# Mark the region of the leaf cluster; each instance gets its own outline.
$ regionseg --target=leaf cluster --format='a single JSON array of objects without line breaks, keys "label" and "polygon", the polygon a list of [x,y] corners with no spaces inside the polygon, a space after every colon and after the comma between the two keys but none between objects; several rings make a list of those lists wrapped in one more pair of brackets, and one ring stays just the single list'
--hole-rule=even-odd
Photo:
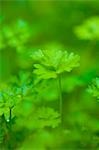
[{"label": "leaf cluster", "polygon": [[90,86],[89,84],[88,91],[89,93],[93,95],[91,96],[97,97],[95,98],[99,99],[99,78],[98,77],[94,79],[93,80],[91,84]]},{"label": "leaf cluster", "polygon": [[44,79],[57,78],[59,74],[60,74],[67,71],[68,72],[69,72],[74,68],[79,66],[79,62],[80,58],[79,56],[74,54],[75,53],[70,53],[70,55],[67,51],[57,50],[39,50],[35,52],[31,55],[31,56],[34,61],[35,61],[34,66],[34,71],[33,71],[40,79]]},{"label": "leaf cluster", "polygon": [[18,50],[20,50],[20,48],[22,49],[23,44],[27,41],[30,36],[30,33],[29,26],[26,21],[19,19],[21,20],[17,20],[9,26],[6,25],[2,26],[1,30],[0,39],[0,49],[6,48],[7,46],[14,47]]},{"label": "leaf cluster", "polygon": [[83,24],[78,26],[78,27],[75,28],[75,32],[77,36],[81,39],[88,40],[99,40],[99,17],[93,17],[91,18],[90,18],[83,23]]},{"label": "leaf cluster", "polygon": [[35,120],[36,126],[40,127],[38,128],[50,127],[54,128],[58,126],[60,123],[60,114],[52,108],[50,107],[43,107],[45,106],[42,107],[37,109],[36,113],[36,117]]}]

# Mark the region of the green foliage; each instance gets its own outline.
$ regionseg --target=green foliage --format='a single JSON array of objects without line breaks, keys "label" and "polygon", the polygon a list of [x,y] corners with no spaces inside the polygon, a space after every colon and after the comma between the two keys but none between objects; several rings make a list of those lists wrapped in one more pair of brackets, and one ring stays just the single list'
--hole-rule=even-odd
[{"label": "green foliage", "polygon": [[[42,102],[55,101],[58,99],[58,93],[56,81],[55,81],[51,79],[52,80],[48,79],[50,80],[42,80],[42,82],[38,82],[35,87],[34,89],[33,87],[33,94],[34,94],[36,98],[33,98],[37,100],[35,101],[38,102],[38,101],[40,102],[44,101]],[[37,83],[37,78],[36,81]],[[52,92],[49,92],[50,91]]]},{"label": "green foliage", "polygon": [[36,127],[40,128],[49,127],[55,128],[55,127],[59,126],[60,122],[60,114],[52,108],[48,107],[40,107],[42,108],[38,108],[36,112],[36,118],[34,118]]},{"label": "green foliage", "polygon": [[57,78],[60,73],[61,75],[61,73],[66,71],[69,72],[75,67],[78,67],[79,65],[79,61],[80,57],[77,55],[76,55],[73,53],[68,54],[68,52],[67,51],[55,50],[39,50],[36,52],[32,54],[34,55],[30,56],[36,61],[34,65],[34,71],[33,71],[38,77],[42,79]]},{"label": "green foliage", "polygon": [[[22,72],[20,72],[18,77],[12,77],[10,83],[8,83],[8,85],[0,90],[0,116],[4,114],[4,115],[8,121],[9,117],[9,114],[10,108],[15,111],[16,108],[17,110],[18,105],[24,101],[22,100],[25,100],[31,96],[32,92],[32,86],[30,84],[30,78],[28,81],[29,74],[27,73],[25,73],[21,71]],[[13,114],[14,116],[14,111]]]},{"label": "green foliage", "polygon": [[97,97],[95,98],[99,99],[99,78],[98,77],[94,79],[93,80],[91,85],[89,85],[88,90],[89,93],[93,95],[91,96]]},{"label": "green foliage", "polygon": [[7,88],[2,91],[1,90],[0,97],[0,116],[4,114],[4,116],[5,116],[8,121],[9,119],[9,112],[11,108],[12,110],[14,106],[15,107],[20,103],[21,97],[19,93],[15,88],[9,87]]},{"label": "green foliage", "polygon": [[[88,94],[85,90],[91,80],[99,74],[99,59],[98,50],[99,46],[98,42],[99,38],[99,19],[98,15],[99,8],[99,4],[98,0],[88,2],[84,1],[43,1],[32,1],[28,0],[16,1],[5,1],[1,0],[0,5],[2,10],[0,13],[0,150],[29,150],[27,149],[40,150],[99,150],[99,102],[91,99],[94,98]],[[89,85],[88,90],[95,98],[99,99],[99,94],[98,77]],[[76,53],[81,56],[80,67],[76,69],[79,65],[79,57]],[[75,36],[73,30],[75,30]],[[77,34],[78,38],[75,37]]]},{"label": "green foliage", "polygon": [[9,26],[5,25],[0,27],[3,27],[1,28],[0,41],[0,49],[2,49],[8,47],[8,46],[13,47],[17,49],[19,51],[21,50],[22,51],[23,44],[26,42],[27,42],[27,41],[30,36],[29,26],[26,21],[19,19],[21,20],[17,20]]},{"label": "green foliage", "polygon": [[5,137],[7,134],[7,126],[6,121],[4,117],[4,115],[3,115],[1,116],[0,117],[0,143],[1,145],[4,141]]},{"label": "green foliage", "polygon": [[80,39],[89,40],[99,40],[99,17],[98,16],[90,18],[87,20],[81,25],[75,28],[75,32]]},{"label": "green foliage", "polygon": [[[38,88],[38,84],[33,87],[32,82],[33,82],[31,77],[30,73],[22,71],[21,71],[18,76],[12,76],[12,77],[10,81],[6,87],[1,88],[0,99],[0,116],[4,115],[5,118],[7,122],[9,122],[10,114],[10,108],[12,112],[11,117],[12,117],[11,119],[16,116],[19,117],[22,115],[23,117],[28,117],[26,116],[30,113],[25,114],[25,116],[23,114],[24,108],[25,106],[25,111],[28,103],[28,102],[32,103],[35,105],[39,104],[39,102],[41,102],[41,96],[43,96],[42,98],[44,98],[44,96],[39,90],[40,90],[44,87],[41,86],[45,86],[45,83],[40,85],[40,82]],[[35,114],[32,119],[36,121],[32,123],[32,126],[35,128],[39,128],[50,127],[54,128],[58,126],[60,122],[60,118],[59,113],[52,108],[49,108],[44,107],[40,108],[36,108],[36,109],[33,113]],[[21,109],[19,113],[18,112],[21,106],[22,111]],[[46,92],[48,92],[48,89],[45,89]],[[46,98],[45,101],[47,101]],[[31,114],[31,109],[30,112]]]}]

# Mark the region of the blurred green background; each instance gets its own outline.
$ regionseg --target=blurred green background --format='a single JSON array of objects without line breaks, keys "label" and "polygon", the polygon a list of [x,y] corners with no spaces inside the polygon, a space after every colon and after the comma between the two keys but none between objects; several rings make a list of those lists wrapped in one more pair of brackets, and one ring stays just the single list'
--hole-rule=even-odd
[{"label": "blurred green background", "polygon": [[[23,107],[18,114],[18,109],[16,112],[20,117],[16,122],[14,134],[15,134],[15,138],[12,141],[12,149],[23,150],[33,149],[36,150],[78,150],[82,149],[87,150],[99,150],[99,102],[89,94],[88,94],[86,90],[93,78],[99,76],[99,4],[98,0],[69,0],[28,0],[0,0],[0,88],[4,87],[11,79],[12,81],[12,76],[18,76],[20,70],[26,72],[32,73],[33,69],[33,62],[30,57],[31,52],[40,49],[50,49],[65,50],[69,52],[73,52],[80,55],[80,67],[76,68],[70,73],[66,73],[62,75],[62,84],[63,106],[63,110],[64,126],[62,131],[60,131],[60,128],[51,129],[41,128],[35,127],[32,116],[35,103],[36,102],[32,103],[32,99],[28,102],[24,102],[24,104],[17,109]],[[40,94],[38,105],[42,106],[44,105],[51,106],[56,109],[58,108],[58,95],[56,87],[56,84],[54,80],[41,82],[41,84],[37,87],[37,94],[35,97]],[[89,21],[87,24],[87,19]],[[8,148],[2,149],[4,150]]]}]

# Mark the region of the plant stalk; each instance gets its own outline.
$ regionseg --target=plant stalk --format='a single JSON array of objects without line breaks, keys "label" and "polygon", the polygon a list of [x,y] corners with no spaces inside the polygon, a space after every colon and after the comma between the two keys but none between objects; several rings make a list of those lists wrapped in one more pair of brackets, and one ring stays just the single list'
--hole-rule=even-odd
[{"label": "plant stalk", "polygon": [[58,76],[58,86],[59,98],[59,109],[60,113],[61,123],[62,124],[63,117],[62,110],[62,104],[63,106],[62,102],[63,104],[62,100],[63,102],[62,97],[62,93],[61,80],[61,76]]},{"label": "plant stalk", "polygon": [[14,107],[9,107],[9,126],[10,132],[12,129],[12,108]]},{"label": "plant stalk", "polygon": [[10,109],[9,116],[9,120],[11,123],[12,115],[12,110],[13,109],[9,108]]}]

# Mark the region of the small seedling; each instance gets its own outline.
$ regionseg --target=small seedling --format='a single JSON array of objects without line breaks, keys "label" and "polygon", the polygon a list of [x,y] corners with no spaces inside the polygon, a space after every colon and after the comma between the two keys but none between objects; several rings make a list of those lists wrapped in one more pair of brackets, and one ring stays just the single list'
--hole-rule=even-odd
[{"label": "small seedling", "polygon": [[57,50],[39,50],[35,52],[31,55],[31,56],[34,62],[34,68],[33,73],[37,75],[39,79],[48,79],[53,78],[58,80],[58,84],[60,105],[60,111],[61,121],[62,119],[62,106],[63,108],[62,103],[63,103],[62,96],[61,79],[61,74],[64,72],[69,72],[74,68],[79,66],[79,62],[80,58],[79,56],[74,54],[75,53],[70,53],[70,55],[67,51]]}]

